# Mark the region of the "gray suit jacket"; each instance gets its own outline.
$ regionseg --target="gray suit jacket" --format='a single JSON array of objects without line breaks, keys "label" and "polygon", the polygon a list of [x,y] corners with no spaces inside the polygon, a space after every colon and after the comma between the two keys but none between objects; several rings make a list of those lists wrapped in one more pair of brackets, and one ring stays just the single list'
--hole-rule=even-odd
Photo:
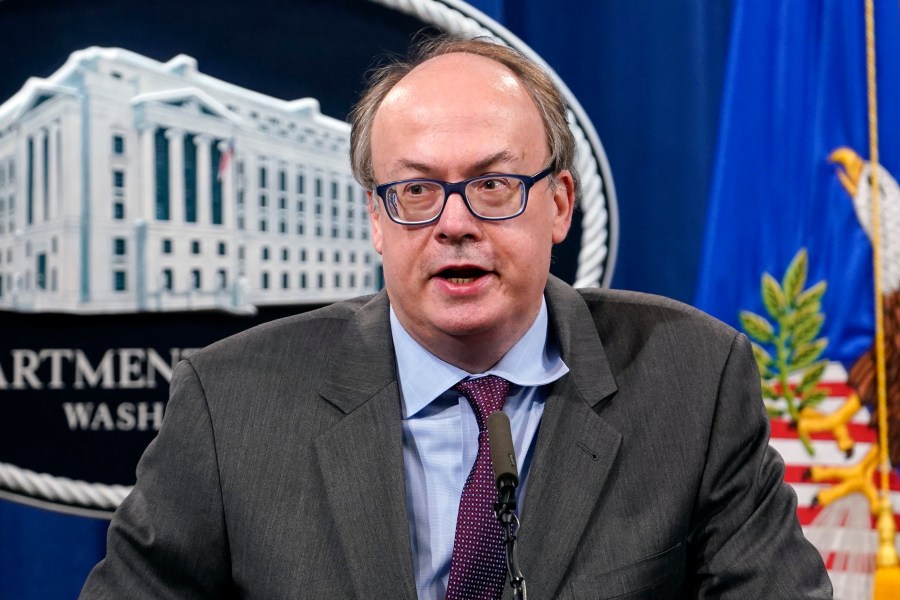
[{"label": "gray suit jacket", "polygon": [[[386,298],[384,293],[266,324],[210,346],[177,366],[164,426],[139,463],[136,488],[118,510],[109,529],[107,558],[93,570],[80,597],[129,599],[250,598],[415,598],[401,446],[400,402]],[[537,442],[520,533],[520,562],[532,600],[551,598],[829,598],[832,592],[818,552],[803,538],[795,514],[795,495],[782,481],[783,464],[768,446],[768,422],[760,398],[757,372],[745,337],[693,309],[668,300],[631,293],[574,289],[551,278],[546,293],[552,329],[571,372],[551,386]]]}]

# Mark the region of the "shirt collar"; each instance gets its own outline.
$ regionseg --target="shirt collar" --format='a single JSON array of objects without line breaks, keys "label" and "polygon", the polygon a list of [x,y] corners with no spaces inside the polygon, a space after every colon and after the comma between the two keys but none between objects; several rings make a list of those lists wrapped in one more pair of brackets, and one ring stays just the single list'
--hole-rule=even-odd
[{"label": "shirt collar", "polygon": [[519,386],[526,387],[548,384],[568,373],[569,369],[562,360],[558,348],[547,339],[548,315],[545,301],[543,297],[540,309],[534,322],[528,330],[493,368],[482,374],[473,374],[452,365],[433,355],[410,336],[397,319],[394,309],[390,307],[390,324],[397,361],[399,383],[402,402],[403,418],[407,418],[417,413],[458,382],[467,377],[491,374],[499,376]]}]

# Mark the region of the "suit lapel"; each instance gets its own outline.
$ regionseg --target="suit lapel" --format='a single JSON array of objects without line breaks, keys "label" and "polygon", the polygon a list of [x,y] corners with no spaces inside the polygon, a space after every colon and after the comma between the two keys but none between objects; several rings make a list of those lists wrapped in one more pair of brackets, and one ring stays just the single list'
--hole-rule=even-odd
[{"label": "suit lapel", "polygon": [[551,277],[546,288],[551,327],[555,329],[563,358],[571,372],[552,386],[545,406],[528,483],[528,495],[524,500],[520,538],[521,566],[532,595],[539,598],[554,597],[570,563],[616,457],[622,438],[621,434],[598,415],[594,408],[617,390],[589,310],[579,293]]},{"label": "suit lapel", "polygon": [[340,421],[316,440],[316,449],[327,494],[341,544],[348,562],[348,572],[360,597],[416,598],[411,558],[405,492],[400,404],[389,325],[387,297],[382,293],[360,309],[350,321],[332,361],[327,369],[320,391],[321,395],[346,414]]}]

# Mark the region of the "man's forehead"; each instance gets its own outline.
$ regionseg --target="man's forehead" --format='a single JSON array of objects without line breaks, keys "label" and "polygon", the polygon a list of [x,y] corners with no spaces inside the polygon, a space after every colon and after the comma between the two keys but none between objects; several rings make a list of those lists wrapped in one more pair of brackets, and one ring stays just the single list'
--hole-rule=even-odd
[{"label": "man's forehead", "polygon": [[[510,164],[523,159],[523,153],[521,149],[517,151],[507,148],[491,153],[471,157],[465,169],[472,174],[479,174],[496,167]],[[419,173],[423,175],[436,176],[441,166],[440,164],[433,164],[425,162],[418,158],[407,158],[401,156],[386,165],[389,170],[401,170]]]}]

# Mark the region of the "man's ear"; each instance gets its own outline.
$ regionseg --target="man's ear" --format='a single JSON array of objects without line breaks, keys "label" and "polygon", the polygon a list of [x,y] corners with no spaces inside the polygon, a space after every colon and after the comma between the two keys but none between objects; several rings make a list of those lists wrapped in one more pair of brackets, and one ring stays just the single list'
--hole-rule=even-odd
[{"label": "man's ear", "polygon": [[566,237],[570,228],[575,204],[575,184],[574,179],[570,171],[564,170],[555,176],[555,185],[551,188],[553,195],[553,200],[555,208],[554,223],[552,235],[552,240],[554,244],[560,244]]},{"label": "man's ear", "polygon": [[367,208],[368,208],[372,242],[375,249],[379,254],[382,254],[382,231],[381,212],[379,209],[378,199],[371,190],[366,192],[367,200]]}]

